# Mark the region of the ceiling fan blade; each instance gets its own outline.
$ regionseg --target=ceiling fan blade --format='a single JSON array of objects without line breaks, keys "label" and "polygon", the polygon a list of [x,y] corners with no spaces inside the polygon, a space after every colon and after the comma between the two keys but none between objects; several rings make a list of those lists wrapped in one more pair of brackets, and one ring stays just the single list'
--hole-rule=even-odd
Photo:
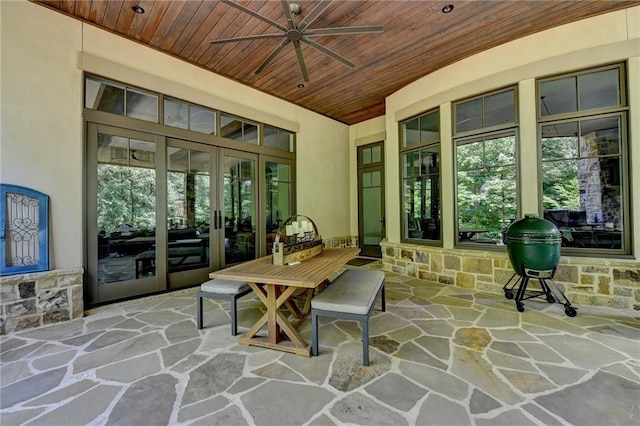
[{"label": "ceiling fan blade", "polygon": [[258,67],[254,72],[254,74],[257,74],[263,70],[273,59],[290,41],[289,39],[285,38],[269,55]]},{"label": "ceiling fan blade", "polygon": [[271,25],[284,31],[287,31],[288,28],[284,26],[279,23],[259,14],[258,13],[239,4],[232,0],[219,0],[226,4],[244,12],[254,17],[270,24]]},{"label": "ceiling fan blade", "polygon": [[299,64],[303,77],[304,81],[308,83],[309,79],[302,51],[300,44],[301,43],[297,40],[293,41],[293,42],[295,50]]},{"label": "ceiling fan blade", "polygon": [[305,36],[300,40],[308,44],[312,47],[318,50],[328,56],[342,63],[350,68],[354,68],[355,66],[354,64],[345,58],[329,49],[314,41],[310,39],[306,38],[306,33]]},{"label": "ceiling fan blade", "polygon": [[313,23],[317,18],[330,4],[333,0],[323,0],[299,23],[298,28],[301,32],[303,30]]},{"label": "ceiling fan blade", "polygon": [[220,39],[209,41],[210,44],[214,44],[232,42],[236,42],[250,40],[268,38],[277,37],[281,37],[284,35],[281,33],[275,33],[273,34],[267,34],[251,35]]},{"label": "ceiling fan blade", "polygon": [[293,29],[296,28],[292,13],[289,4],[286,0],[281,0],[281,4],[283,8],[285,18],[286,18],[289,29]]},{"label": "ceiling fan blade", "polygon": [[380,33],[384,31],[384,25],[369,25],[367,26],[336,27],[312,29],[306,30],[304,34],[306,36],[317,36],[340,35],[357,34]]}]

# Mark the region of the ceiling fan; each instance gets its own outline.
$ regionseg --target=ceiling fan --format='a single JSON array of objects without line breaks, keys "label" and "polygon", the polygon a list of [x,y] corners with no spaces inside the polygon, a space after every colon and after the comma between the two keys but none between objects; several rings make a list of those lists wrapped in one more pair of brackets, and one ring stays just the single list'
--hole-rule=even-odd
[{"label": "ceiling fan", "polygon": [[338,35],[346,35],[372,33],[380,33],[384,31],[384,27],[380,25],[352,26],[346,27],[308,28],[330,4],[334,0],[323,0],[304,18],[300,22],[296,22],[296,17],[301,14],[301,6],[297,3],[290,3],[285,0],[280,0],[287,22],[286,26],[266,17],[232,0],[220,0],[224,3],[278,28],[281,32],[265,34],[242,36],[209,41],[213,44],[270,38],[285,37],[258,67],[253,73],[259,74],[287,44],[292,43],[297,57],[304,81],[308,82],[309,78],[301,47],[301,42],[305,43],[319,51],[351,68],[356,66],[347,59],[333,51],[311,39],[311,37]]}]

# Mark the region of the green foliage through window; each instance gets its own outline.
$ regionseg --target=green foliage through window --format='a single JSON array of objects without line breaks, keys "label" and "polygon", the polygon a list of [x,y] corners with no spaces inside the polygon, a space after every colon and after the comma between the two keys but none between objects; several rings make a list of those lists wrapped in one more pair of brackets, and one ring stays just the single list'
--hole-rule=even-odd
[{"label": "green foliage through window", "polygon": [[515,134],[504,135],[473,139],[457,146],[456,158],[457,168],[457,188],[458,228],[461,234],[467,235],[470,231],[476,231],[477,238],[473,241],[494,243],[502,240],[502,233],[517,216],[517,184],[515,157]]},{"label": "green foliage through window", "polygon": [[117,230],[123,225],[128,225],[135,230],[145,230],[155,227],[156,221],[155,213],[156,195],[155,179],[156,173],[153,169],[106,164],[98,164],[97,172],[98,229],[109,234]]}]

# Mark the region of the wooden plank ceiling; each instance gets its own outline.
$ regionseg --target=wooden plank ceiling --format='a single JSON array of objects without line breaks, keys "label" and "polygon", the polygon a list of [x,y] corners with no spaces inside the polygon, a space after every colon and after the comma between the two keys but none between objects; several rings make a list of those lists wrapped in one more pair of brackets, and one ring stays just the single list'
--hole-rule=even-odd
[{"label": "wooden plank ceiling", "polygon": [[[567,23],[640,4],[640,1],[610,0],[518,0],[472,0],[406,1],[394,0],[334,0],[308,28],[356,26],[380,24],[384,26],[384,33],[372,34],[317,36],[312,39],[353,62],[356,67],[350,68],[302,42],[302,50],[310,80],[304,83],[292,42],[287,46],[257,75],[254,71],[285,38],[284,31],[281,37],[220,44],[208,43],[215,39],[281,32],[278,28],[222,2],[209,0],[108,0],[59,1],[55,0],[31,0],[37,3],[262,91],[347,124],[352,124],[383,115],[385,111],[385,97],[419,78],[471,55],[512,40]],[[285,26],[287,22],[280,1],[239,0],[238,3]],[[301,10],[300,19],[304,19],[320,1],[298,0]],[[442,10],[447,3],[455,6],[452,12],[444,14]],[[142,14],[134,13],[132,7],[139,5],[145,10]]]}]

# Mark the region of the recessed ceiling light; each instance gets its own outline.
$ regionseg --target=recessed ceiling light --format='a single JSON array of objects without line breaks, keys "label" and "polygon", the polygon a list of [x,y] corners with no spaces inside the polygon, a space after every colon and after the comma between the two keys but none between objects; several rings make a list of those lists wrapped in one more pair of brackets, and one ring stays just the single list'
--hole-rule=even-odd
[{"label": "recessed ceiling light", "polygon": [[442,8],[442,12],[444,13],[448,13],[452,11],[454,9],[454,5],[452,4],[448,4]]},{"label": "recessed ceiling light", "polygon": [[305,84],[301,83],[296,86],[299,88],[304,88],[305,86]]},{"label": "recessed ceiling light", "polygon": [[139,14],[143,14],[145,11],[141,6],[137,5],[133,6],[131,8],[134,12]]}]

